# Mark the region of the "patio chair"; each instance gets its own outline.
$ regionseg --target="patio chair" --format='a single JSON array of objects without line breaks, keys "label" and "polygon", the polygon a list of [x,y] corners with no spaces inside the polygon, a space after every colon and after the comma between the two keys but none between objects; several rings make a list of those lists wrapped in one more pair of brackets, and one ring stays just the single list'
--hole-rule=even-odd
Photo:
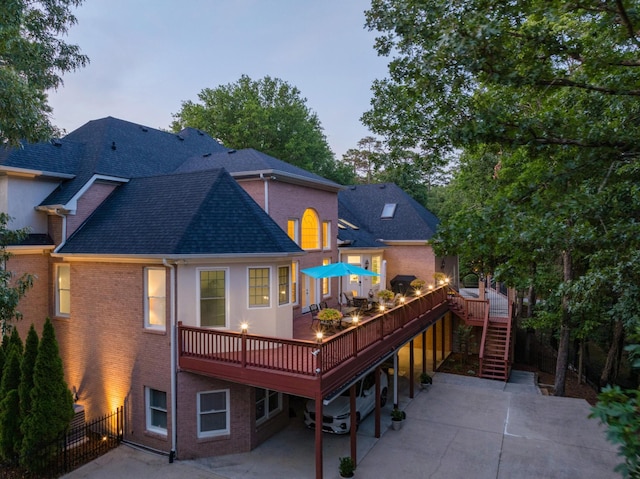
[{"label": "patio chair", "polygon": [[368,300],[365,298],[353,298],[353,306],[356,307],[359,315],[364,315],[368,313],[370,308]]},{"label": "patio chair", "polygon": [[352,307],[354,306],[354,296],[352,292],[344,292],[343,294],[345,298],[347,306]]},{"label": "patio chair", "polygon": [[319,322],[317,315],[319,311],[319,308],[317,304],[311,304],[310,303],[308,312],[311,314],[311,328],[313,328],[313,324],[314,320]]}]

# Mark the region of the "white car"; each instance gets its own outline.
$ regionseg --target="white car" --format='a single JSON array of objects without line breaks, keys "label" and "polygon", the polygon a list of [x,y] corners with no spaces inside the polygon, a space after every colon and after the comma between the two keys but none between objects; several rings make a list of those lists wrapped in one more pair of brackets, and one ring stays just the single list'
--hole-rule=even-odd
[{"label": "white car", "polygon": [[[327,405],[323,407],[323,422],[322,427],[324,431],[337,434],[345,434],[350,432],[350,387]],[[371,372],[356,383],[356,424],[358,425],[370,412],[374,410],[376,401],[375,396],[375,373]],[[310,428],[315,428],[315,400],[309,400],[306,404],[304,414],[305,425]],[[380,399],[381,407],[386,404],[388,391],[388,381],[387,374],[383,372],[380,379]]]}]

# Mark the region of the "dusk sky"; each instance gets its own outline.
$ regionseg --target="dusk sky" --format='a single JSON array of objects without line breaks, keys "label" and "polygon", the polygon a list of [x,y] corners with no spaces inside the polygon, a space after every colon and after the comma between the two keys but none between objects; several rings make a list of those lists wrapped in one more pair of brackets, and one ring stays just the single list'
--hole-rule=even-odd
[{"label": "dusk sky", "polygon": [[78,22],[64,39],[69,43],[78,44],[91,61],[87,67],[63,76],[64,84],[58,91],[50,93],[49,102],[53,109],[53,124],[69,132],[91,120],[111,116],[156,128],[168,129],[174,113],[179,111],[184,100],[196,101],[201,90],[237,82],[243,73],[255,80],[268,76],[281,79],[298,88],[308,107],[318,115],[331,149],[339,160],[349,148],[356,148],[359,139],[371,134],[358,120],[370,106],[372,81],[385,78],[389,59],[377,56],[373,48],[375,34],[364,28],[364,12],[370,5],[370,0],[86,0],[75,12]]}]

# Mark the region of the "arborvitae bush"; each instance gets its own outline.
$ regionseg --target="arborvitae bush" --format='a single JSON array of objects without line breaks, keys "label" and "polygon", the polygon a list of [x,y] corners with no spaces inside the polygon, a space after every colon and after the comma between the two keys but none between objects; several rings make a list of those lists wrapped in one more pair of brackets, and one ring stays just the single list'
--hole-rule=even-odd
[{"label": "arborvitae bush", "polygon": [[3,373],[0,388],[0,455],[5,461],[16,462],[19,455],[20,441],[20,414],[18,390],[20,379],[20,371],[22,355],[21,344],[14,343],[10,345],[7,359]]},{"label": "arborvitae bush", "polygon": [[31,394],[31,414],[24,418],[23,425],[23,431],[24,435],[21,454],[22,463],[34,471],[46,458],[48,446],[62,440],[74,415],[73,398],[64,379],[63,368],[55,335],[54,329],[49,318],[46,318],[35,364],[33,377],[34,385]]}]

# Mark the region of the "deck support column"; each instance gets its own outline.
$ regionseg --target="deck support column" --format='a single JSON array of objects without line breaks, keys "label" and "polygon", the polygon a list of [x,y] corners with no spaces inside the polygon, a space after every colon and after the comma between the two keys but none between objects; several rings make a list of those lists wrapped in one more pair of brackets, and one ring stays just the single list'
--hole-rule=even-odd
[{"label": "deck support column", "polygon": [[315,397],[315,459],[316,479],[323,479],[323,432],[322,428],[323,422],[323,400],[322,396],[319,392]]},{"label": "deck support column", "polygon": [[414,344],[414,340],[411,338],[409,348],[410,357],[409,372],[409,381],[410,379],[409,388],[409,398],[412,399],[414,398]]},{"label": "deck support column", "polygon": [[444,361],[445,357],[445,346],[446,328],[445,326],[446,316],[443,316],[441,320],[440,320],[442,328],[441,329],[441,343],[442,341],[441,348],[441,360]]},{"label": "deck support column", "polygon": [[426,362],[427,360],[427,356],[426,352],[427,342],[426,330],[422,332],[422,372],[426,374],[427,368]]},{"label": "deck support column", "polygon": [[435,371],[437,367],[437,321],[433,323],[432,330],[432,352],[433,370]]},{"label": "deck support column", "polygon": [[357,464],[357,419],[356,414],[357,410],[356,405],[356,382],[350,388],[350,454],[354,464]]},{"label": "deck support column", "polygon": [[382,367],[378,366],[375,371],[375,380],[376,378],[375,387],[376,400],[375,413],[375,431],[374,436],[379,439],[381,435],[381,407],[382,407],[380,399],[381,390],[380,385],[381,372],[381,368]]}]

